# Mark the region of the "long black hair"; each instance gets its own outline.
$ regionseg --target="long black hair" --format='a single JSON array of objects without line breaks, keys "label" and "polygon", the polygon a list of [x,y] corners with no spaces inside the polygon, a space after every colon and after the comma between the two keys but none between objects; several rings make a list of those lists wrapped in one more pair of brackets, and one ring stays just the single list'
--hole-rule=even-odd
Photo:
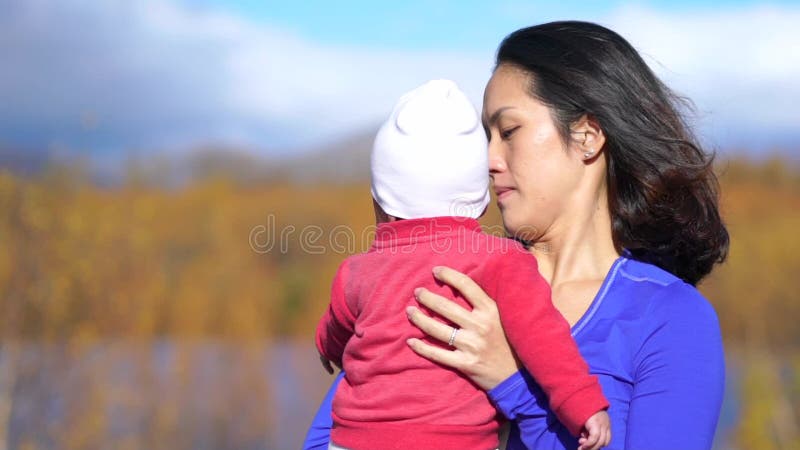
[{"label": "long black hair", "polygon": [[692,104],[675,94],[657,78],[633,47],[618,34],[597,24],[574,21],[562,21],[543,24],[518,30],[505,38],[498,49],[496,64],[516,66],[530,77],[529,94],[548,106],[565,143],[572,139],[569,127],[586,114],[598,122],[606,137],[603,149],[607,162],[607,178],[613,239],[618,251],[627,250],[636,259],[654,264],[695,285],[710,272],[714,264],[724,260],[728,253],[729,236],[719,214],[717,180],[713,170],[713,155],[703,151],[682,113]]}]

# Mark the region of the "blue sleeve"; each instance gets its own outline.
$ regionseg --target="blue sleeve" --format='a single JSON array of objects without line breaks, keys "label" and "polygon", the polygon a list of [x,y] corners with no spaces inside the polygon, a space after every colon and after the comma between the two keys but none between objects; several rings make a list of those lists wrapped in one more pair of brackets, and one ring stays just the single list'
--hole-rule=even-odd
[{"label": "blue sleeve", "polygon": [[512,422],[512,426],[507,446],[507,450],[522,449],[549,449],[560,450],[577,448],[578,444],[576,440],[547,407],[548,401],[543,391],[524,368],[488,392],[490,398],[501,413]]},{"label": "blue sleeve", "polygon": [[[663,291],[661,298],[652,299],[649,310],[643,316],[649,318],[643,326],[641,339],[627,344],[637,346],[632,362],[634,369],[633,384],[627,416],[620,417],[614,414],[614,403],[629,399],[611,399],[612,442],[608,449],[711,449],[721,404],[724,387],[724,359],[721,335],[716,315],[710,304],[692,286],[675,284]],[[512,423],[507,449],[577,449],[577,443],[549,410],[544,393],[528,374],[522,370],[487,393],[495,405]],[[608,349],[617,354],[625,349]]]},{"label": "blue sleeve", "polygon": [[710,304],[693,287],[685,285],[669,290],[669,297],[653,303],[649,316],[659,318],[650,329],[645,331],[643,344],[634,359],[635,380],[627,422],[626,448],[671,449],[678,448],[688,450],[711,448],[722,401],[724,386],[724,360],[721,334],[716,314]]},{"label": "blue sleeve", "polygon": [[331,411],[332,413],[332,400],[338,385],[345,373],[341,371],[332,384],[321,404],[315,416],[307,433],[303,446],[303,450],[327,450],[329,443],[332,424]]}]

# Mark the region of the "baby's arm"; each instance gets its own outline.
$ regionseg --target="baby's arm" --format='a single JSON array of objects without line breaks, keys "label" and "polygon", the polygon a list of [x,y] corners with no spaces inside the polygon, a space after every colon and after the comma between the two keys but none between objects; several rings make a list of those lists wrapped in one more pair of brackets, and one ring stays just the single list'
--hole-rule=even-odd
[{"label": "baby's arm", "polygon": [[514,247],[507,253],[499,257],[493,273],[495,290],[493,298],[497,301],[502,325],[512,347],[520,360],[547,395],[552,411],[574,436],[578,436],[591,416],[607,408],[609,404],[603,395],[597,378],[589,374],[588,366],[581,356],[570,332],[569,325],[552,304],[549,286],[539,273],[535,257],[523,249]]},{"label": "baby's arm", "polygon": [[330,305],[325,314],[319,322],[316,333],[316,343],[324,367],[332,374],[333,369],[329,366],[331,361],[341,368],[341,361],[345,346],[354,332],[354,327],[356,318],[346,301],[345,288],[349,270],[348,260],[345,260],[339,268],[332,284]]},{"label": "baby's arm", "polygon": [[579,441],[580,446],[577,450],[598,450],[608,445],[611,440],[611,434],[610,417],[606,411],[599,411],[590,417],[587,421],[582,432]]}]

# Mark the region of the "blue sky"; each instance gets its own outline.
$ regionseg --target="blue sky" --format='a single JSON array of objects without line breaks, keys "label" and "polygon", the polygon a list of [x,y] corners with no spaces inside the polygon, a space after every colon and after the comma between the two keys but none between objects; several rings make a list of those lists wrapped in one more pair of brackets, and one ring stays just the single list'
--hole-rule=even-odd
[{"label": "blue sky", "polygon": [[695,118],[700,136],[714,148],[765,152],[777,148],[797,148],[800,119],[800,59],[786,56],[800,54],[800,6],[799,2],[626,1],[439,1],[373,2],[212,0],[13,0],[0,2],[0,54],[4,55],[0,90],[0,147],[98,155],[156,151],[181,152],[211,145],[248,149],[271,157],[297,153],[373,132],[401,94],[431,78],[450,78],[457,81],[479,108],[483,87],[491,72],[493,52],[503,36],[523,26],[558,19],[590,20],[606,25],[628,38],[667,84],[696,101],[699,115]]},{"label": "blue sky", "polygon": [[260,22],[295,32],[310,39],[345,45],[371,46],[408,49],[450,48],[462,50],[492,48],[510,31],[538,22],[575,18],[585,20],[604,16],[615,10],[633,7],[646,7],[661,11],[692,14],[698,12],[740,9],[755,5],[796,5],[797,1],[784,0],[767,2],[748,0],[715,1],[709,0],[605,1],[587,0],[533,1],[503,1],[413,0],[400,2],[307,0],[298,2],[245,0],[195,0],[185,4],[195,6],[225,9]]},{"label": "blue sky", "polygon": [[732,9],[756,4],[791,5],[791,1],[761,2],[751,0],[715,1],[704,0],[616,1],[533,1],[501,2],[442,0],[438,1],[414,0],[399,2],[355,1],[334,2],[323,0],[310,0],[299,2],[243,0],[228,1],[216,0],[204,0],[185,3],[189,5],[226,9],[262,22],[290,30],[312,39],[350,45],[368,45],[423,49],[432,47],[468,49],[492,46],[497,37],[536,21],[544,21],[568,18],[585,18],[602,16],[616,9],[634,6],[650,7],[664,11],[680,11],[690,13],[702,10]]}]

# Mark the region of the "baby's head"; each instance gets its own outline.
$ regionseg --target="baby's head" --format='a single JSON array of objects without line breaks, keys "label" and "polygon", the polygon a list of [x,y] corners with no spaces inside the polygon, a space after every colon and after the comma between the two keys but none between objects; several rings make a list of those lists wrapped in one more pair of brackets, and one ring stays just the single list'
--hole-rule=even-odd
[{"label": "baby's head", "polygon": [[433,80],[403,95],[395,106],[391,115],[378,132],[374,142],[371,160],[372,193],[379,222],[394,218],[407,219],[444,216],[480,217],[490,201],[487,144],[478,113],[466,96],[453,81],[446,80]]}]

